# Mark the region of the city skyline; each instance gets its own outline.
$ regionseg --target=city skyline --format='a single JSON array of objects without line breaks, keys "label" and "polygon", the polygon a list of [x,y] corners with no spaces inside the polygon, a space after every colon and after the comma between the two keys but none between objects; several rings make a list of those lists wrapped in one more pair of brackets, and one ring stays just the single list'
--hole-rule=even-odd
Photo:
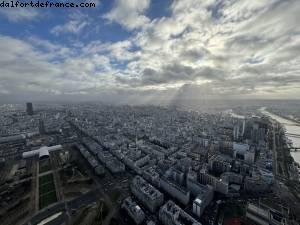
[{"label": "city skyline", "polygon": [[0,8],[0,102],[59,100],[72,101],[101,100],[114,103],[121,99],[128,102],[152,103],[158,99],[170,102],[177,98],[195,98],[203,99],[217,98],[232,99],[236,98],[249,99],[296,99],[300,94],[299,58],[300,46],[300,33],[299,20],[300,2],[296,0],[229,1],[209,0],[202,1],[192,0],[168,1],[148,0],[93,0],[95,8],[70,9],[36,8]]},{"label": "city skyline", "polygon": [[256,105],[229,109],[225,106],[212,113],[187,110],[178,110],[172,107],[115,105],[90,103],[48,104],[5,104],[0,107],[0,189],[0,215],[1,225],[38,225],[42,224],[65,225],[93,225],[98,224],[117,225],[166,225],[189,224],[198,225],[229,224],[246,225],[259,224],[294,225],[299,224],[300,200],[300,146],[299,107],[278,105],[263,107]]}]

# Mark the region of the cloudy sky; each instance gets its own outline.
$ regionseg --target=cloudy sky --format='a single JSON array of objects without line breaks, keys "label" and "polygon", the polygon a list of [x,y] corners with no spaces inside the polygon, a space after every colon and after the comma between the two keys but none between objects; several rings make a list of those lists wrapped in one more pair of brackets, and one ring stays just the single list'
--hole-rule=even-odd
[{"label": "cloudy sky", "polygon": [[128,99],[135,101],[147,102],[178,98],[281,98],[294,99],[300,97],[300,0],[294,0],[123,0],[87,0],[96,3],[96,8],[55,9],[27,8],[0,8],[0,101],[47,100],[100,100],[115,101],[119,99]]}]

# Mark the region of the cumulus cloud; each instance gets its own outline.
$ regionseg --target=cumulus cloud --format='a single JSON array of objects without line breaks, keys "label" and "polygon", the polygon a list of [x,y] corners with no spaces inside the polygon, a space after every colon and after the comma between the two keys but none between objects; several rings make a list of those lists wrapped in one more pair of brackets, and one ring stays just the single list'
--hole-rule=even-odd
[{"label": "cumulus cloud", "polygon": [[69,20],[64,24],[53,27],[50,32],[53,34],[58,35],[63,33],[67,33],[78,34],[85,28],[90,24],[90,20],[88,16],[79,12],[76,12],[69,15]]},{"label": "cumulus cloud", "polygon": [[0,8],[0,15],[4,16],[5,17],[10,21],[15,22],[27,21],[32,20],[39,16],[39,12],[35,9],[31,8]]},{"label": "cumulus cloud", "polygon": [[[64,56],[71,55],[73,57],[63,57],[59,62],[52,60],[57,58],[53,51],[60,48],[58,46],[40,41],[36,43],[31,40],[38,40],[31,37],[28,41],[24,41],[5,36],[0,36],[0,52],[6,54],[0,54],[0,63],[1,85],[5,88],[0,92],[5,95],[28,96],[34,97],[36,95],[46,98],[55,95],[64,95],[68,93],[82,93],[83,89],[93,88],[98,89],[107,89],[112,85],[110,79],[113,72],[108,58],[104,56],[96,54],[83,54],[82,50],[77,51],[75,56],[71,49],[64,49]],[[46,47],[41,51],[41,45]],[[58,56],[63,53],[58,52]]]},{"label": "cumulus cloud", "polygon": [[129,30],[135,29],[141,27],[149,22],[149,18],[148,18],[144,15],[145,11],[149,8],[150,4],[150,0],[115,0],[115,4],[112,10],[103,16],[106,20],[107,19],[112,22],[116,22],[120,24]]},{"label": "cumulus cloud", "polygon": [[[87,43],[81,43],[75,47],[67,47],[34,37],[22,40],[2,35],[0,45],[0,70],[1,84],[4,88],[0,94],[6,96],[11,92],[17,93],[46,92],[50,95],[67,94],[74,96],[105,96],[106,99],[129,98],[136,101],[139,97],[147,102],[162,96],[166,99],[181,98],[210,96],[215,97],[280,96],[293,98],[300,95],[300,33],[299,20],[300,2],[296,0],[263,0],[259,1],[237,0],[222,1],[218,0],[173,0],[169,8],[170,15],[152,19],[146,16],[151,0],[134,1],[130,0],[126,1],[116,0],[111,10],[104,15],[107,20],[118,23],[127,29],[131,36],[123,40],[112,42],[95,39]],[[51,31],[56,34],[63,32],[79,33],[87,28],[89,21],[88,17],[79,18],[70,16],[67,22]]]},{"label": "cumulus cloud", "polygon": [[194,82],[199,83],[208,81],[213,94],[221,95],[225,93],[248,94],[262,94],[264,90],[282,91],[282,87],[298,88],[299,84],[299,43],[300,37],[299,27],[292,18],[298,17],[299,1],[291,0],[287,1],[269,0],[253,2],[242,0],[221,2],[216,0],[199,1],[195,0],[187,0],[183,1],[173,1],[171,8],[172,12],[171,16],[155,19],[135,36],[134,41],[143,49],[139,59],[129,64],[125,75],[117,77],[117,81],[127,85],[140,86],[166,85],[170,83],[187,84]]},{"label": "cumulus cloud", "polygon": [[222,71],[219,71],[215,68],[205,67],[197,68],[193,68],[189,66],[180,65],[179,63],[172,63],[162,67],[160,71],[157,71],[153,69],[149,68],[144,69],[142,76],[142,80],[141,80],[143,85],[147,85],[171,83],[179,81],[195,81],[196,79],[213,80],[219,79],[223,79],[224,74],[222,74]]}]

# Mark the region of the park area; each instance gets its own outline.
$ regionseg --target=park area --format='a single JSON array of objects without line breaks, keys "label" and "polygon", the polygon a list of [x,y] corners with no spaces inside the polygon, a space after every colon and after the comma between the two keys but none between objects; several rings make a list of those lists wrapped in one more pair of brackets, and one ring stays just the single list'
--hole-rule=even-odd
[{"label": "park area", "polygon": [[40,160],[39,165],[39,173],[41,174],[45,172],[47,172],[51,170],[51,167],[50,160],[47,158],[48,159]]},{"label": "park area", "polygon": [[41,209],[47,206],[56,202],[57,200],[56,192],[53,178],[53,174],[49,174],[39,177],[39,208]]}]

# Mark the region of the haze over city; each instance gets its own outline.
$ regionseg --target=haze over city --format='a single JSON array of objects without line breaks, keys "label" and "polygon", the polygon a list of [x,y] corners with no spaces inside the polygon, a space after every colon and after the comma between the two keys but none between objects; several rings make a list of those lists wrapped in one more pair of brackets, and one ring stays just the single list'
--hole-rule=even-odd
[{"label": "haze over city", "polygon": [[213,0],[166,0],[162,1],[156,0],[94,0],[96,8],[0,8],[0,102],[35,100],[101,100],[109,102],[152,103],[159,98],[166,102],[178,97],[194,98],[297,99],[300,95],[299,57],[300,35],[299,18],[300,2],[296,0],[262,0],[258,1],[236,0],[225,1]]}]

